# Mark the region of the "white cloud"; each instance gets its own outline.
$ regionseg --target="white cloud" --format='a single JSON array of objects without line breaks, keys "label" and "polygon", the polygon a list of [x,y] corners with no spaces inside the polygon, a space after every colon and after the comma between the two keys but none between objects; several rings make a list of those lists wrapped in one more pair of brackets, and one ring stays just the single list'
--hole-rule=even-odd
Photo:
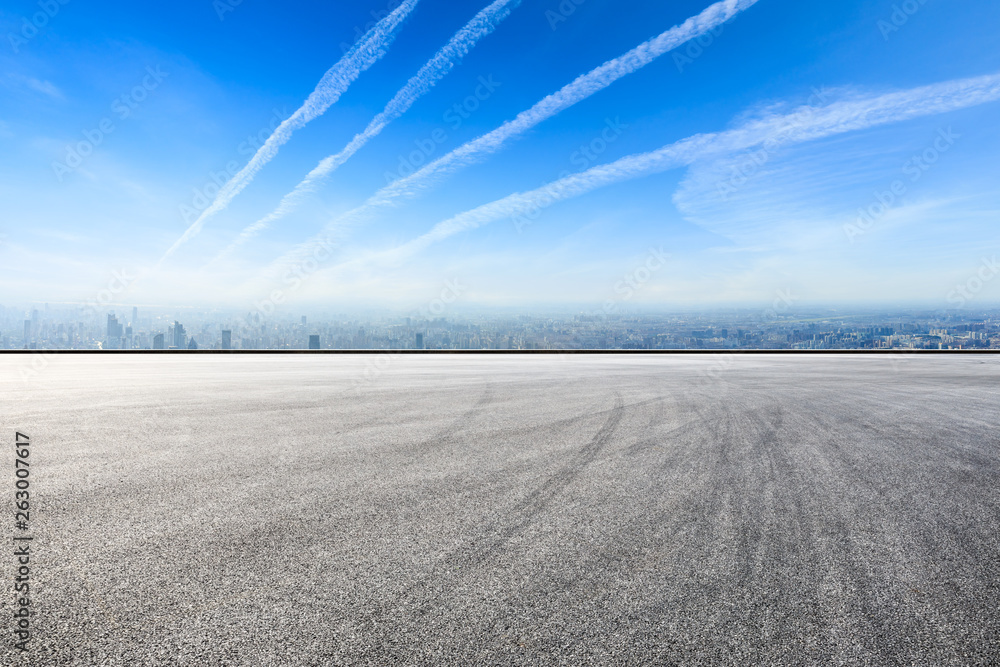
[{"label": "white cloud", "polygon": [[405,0],[393,12],[384,18],[348,51],[340,61],[328,70],[314,90],[303,104],[271,134],[247,165],[222,188],[213,201],[167,251],[161,259],[161,263],[171,255],[181,246],[199,233],[208,219],[225,208],[253,179],[256,174],[272,159],[276,156],[281,146],[289,141],[293,133],[323,113],[335,103],[360,74],[369,68],[386,54],[395,36],[397,30],[419,0]]},{"label": "white cloud", "polygon": [[348,145],[338,153],[323,159],[290,193],[284,196],[276,209],[265,217],[246,227],[234,243],[221,254],[224,256],[294,210],[306,195],[315,189],[319,182],[343,164],[371,139],[378,135],[387,125],[404,114],[417,100],[453,69],[457,61],[464,57],[480,39],[490,34],[509,13],[520,4],[521,0],[496,0],[480,12],[451,38],[407,83],[369,124],[364,131],[356,135]]},{"label": "white cloud", "polygon": [[325,231],[278,260],[278,265],[293,263],[309,256],[317,247],[330,245],[336,235],[340,235],[349,223],[362,220],[376,209],[394,204],[401,199],[413,196],[443,176],[488,157],[513,139],[564,110],[606,88],[616,81],[634,72],[681,45],[707,33],[755,4],[759,0],[723,0],[712,5],[698,15],[641,44],[623,55],[608,61],[571,82],[496,129],[469,142],[425,166],[413,174],[384,187],[360,206],[339,217],[326,226]]},{"label": "white cloud", "polygon": [[479,227],[501,219],[530,215],[557,202],[582,195],[602,187],[683,166],[714,156],[724,156],[757,147],[774,150],[779,147],[870,128],[923,116],[939,114],[1000,99],[1000,74],[952,81],[877,96],[855,97],[819,107],[804,106],[792,113],[781,115],[769,114],[723,132],[696,135],[647,153],[634,155],[569,176],[532,191],[514,194],[457,215],[436,225],[423,235],[397,247],[359,259],[354,262],[376,261],[383,264],[398,263],[434,244],[458,233]]}]

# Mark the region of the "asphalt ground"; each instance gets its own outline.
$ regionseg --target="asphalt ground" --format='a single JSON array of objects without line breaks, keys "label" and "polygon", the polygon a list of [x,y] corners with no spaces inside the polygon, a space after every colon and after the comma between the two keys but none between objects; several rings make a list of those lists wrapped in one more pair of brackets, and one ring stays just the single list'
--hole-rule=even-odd
[{"label": "asphalt ground", "polygon": [[[269,665],[414,664],[516,665],[751,664],[961,665],[1000,664],[1000,357],[964,356],[427,356],[179,355],[0,356],[1,498],[13,514],[15,429],[31,436],[31,638],[27,654],[13,649],[11,583],[3,585],[0,663],[43,665]],[[12,555],[0,558],[1,577],[10,583],[16,565]]]}]

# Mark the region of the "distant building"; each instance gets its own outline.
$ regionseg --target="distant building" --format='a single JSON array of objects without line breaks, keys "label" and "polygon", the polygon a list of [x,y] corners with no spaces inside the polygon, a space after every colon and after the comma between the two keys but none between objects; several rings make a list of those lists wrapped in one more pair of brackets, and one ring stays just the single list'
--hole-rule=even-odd
[{"label": "distant building", "polygon": [[308,349],[313,350],[320,350],[320,335],[311,334],[309,336]]},{"label": "distant building", "polygon": [[123,324],[119,322],[113,313],[109,313],[107,317],[106,345],[108,349],[120,349],[122,346],[122,339],[124,335],[124,328]]},{"label": "distant building", "polygon": [[132,312],[132,318],[131,323],[133,327],[136,326],[138,318],[138,314],[137,307],[133,307]]},{"label": "distant building", "polygon": [[423,333],[416,333],[415,338],[415,345],[416,349],[424,349]]},{"label": "distant building", "polygon": [[231,330],[222,330],[222,343],[221,350],[232,350],[231,335],[232,334]]},{"label": "distant building", "polygon": [[195,339],[193,337],[188,344],[187,347],[188,350],[197,350],[198,346]]},{"label": "distant building", "polygon": [[163,333],[154,335],[152,349],[157,350],[161,350],[165,349],[165,337]]},{"label": "distant building", "polygon": [[301,315],[301,324],[303,327],[307,325],[307,316],[303,315],[302,317]]},{"label": "distant building", "polygon": [[32,320],[24,320],[24,340],[25,344],[30,342],[32,326]]},{"label": "distant building", "polygon": [[178,349],[186,349],[186,332],[184,326],[175,320],[174,325],[171,329],[171,347]]}]

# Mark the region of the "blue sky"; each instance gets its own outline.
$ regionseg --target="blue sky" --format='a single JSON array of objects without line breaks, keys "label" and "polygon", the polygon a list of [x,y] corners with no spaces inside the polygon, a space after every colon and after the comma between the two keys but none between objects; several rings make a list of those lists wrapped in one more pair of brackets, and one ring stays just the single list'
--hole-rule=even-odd
[{"label": "blue sky", "polygon": [[[657,252],[670,256],[626,295],[643,306],[756,305],[790,293],[797,303],[841,302],[957,306],[947,295],[981,275],[967,306],[1000,301],[1000,282],[981,267],[995,255],[1000,201],[996,167],[1000,12],[992,0],[810,3],[782,0],[733,3],[540,0],[500,3],[441,0],[354,2],[179,1],[155,8],[133,2],[6,2],[0,12],[0,248],[2,301],[89,301],[119,275],[130,277],[115,296],[123,304],[297,307],[309,303],[414,307],[438,295],[449,280],[463,285],[461,300],[475,305],[594,304],[627,297],[614,287]],[[459,161],[385,205],[389,174],[403,175],[488,135],[575,79],[674,27],[679,45],[467,160]],[[295,190],[311,171],[362,133],[394,97],[402,104],[341,164]],[[335,68],[335,102],[325,87],[272,154],[253,156],[258,147],[307,100],[330,69]],[[708,31],[684,21],[709,10],[733,16]],[[348,81],[362,39],[382,50]],[[205,211],[234,175],[241,185],[217,210]],[[407,88],[407,82],[448,43],[438,62]],[[455,35],[479,15],[478,32]],[[258,165],[249,177],[239,176],[253,157]]]}]

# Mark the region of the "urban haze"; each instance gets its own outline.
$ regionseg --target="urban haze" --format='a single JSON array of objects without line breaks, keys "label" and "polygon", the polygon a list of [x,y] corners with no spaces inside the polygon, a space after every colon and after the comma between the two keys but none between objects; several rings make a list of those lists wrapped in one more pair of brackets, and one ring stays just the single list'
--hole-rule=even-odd
[{"label": "urban haze", "polygon": [[597,308],[577,311],[562,309],[555,313],[484,312],[444,316],[428,312],[407,314],[334,314],[267,317],[257,312],[238,314],[141,308],[111,310],[102,318],[86,308],[42,307],[26,309],[0,307],[0,344],[7,350],[411,350],[981,350],[1000,349],[1000,309],[968,312],[916,310],[876,311],[864,308],[795,308],[778,302],[776,308],[654,314]]}]

